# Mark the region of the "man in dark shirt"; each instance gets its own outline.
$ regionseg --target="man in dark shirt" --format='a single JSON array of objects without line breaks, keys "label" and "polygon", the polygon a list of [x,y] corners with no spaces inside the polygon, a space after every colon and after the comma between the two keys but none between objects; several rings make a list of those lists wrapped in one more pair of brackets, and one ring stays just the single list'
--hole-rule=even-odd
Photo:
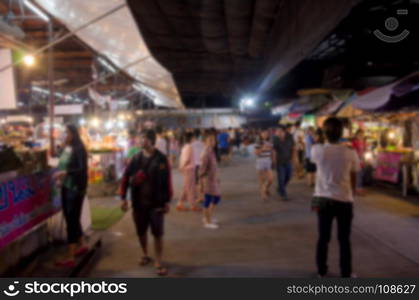
[{"label": "man in dark shirt", "polygon": [[156,258],[155,263],[156,270],[158,275],[163,276],[167,275],[167,268],[162,266],[163,236],[164,230],[164,214],[169,213],[169,203],[172,197],[172,187],[170,169],[168,161],[165,155],[155,148],[156,136],[155,132],[151,130],[146,130],[141,135],[141,147],[142,151],[133,158],[125,170],[120,189],[122,202],[122,208],[125,212],[128,208],[128,203],[126,199],[128,187],[130,188],[133,213],[133,217],[137,232],[144,255],[140,262],[141,265],[148,265],[152,260],[148,255],[147,238],[147,231],[150,226],[154,237]]},{"label": "man in dark shirt", "polygon": [[288,200],[286,188],[292,176],[292,162],[294,150],[294,140],[292,136],[287,132],[285,127],[282,126],[277,129],[276,134],[273,138],[274,154],[274,164],[276,168],[277,172],[278,188],[278,192],[282,200]]}]

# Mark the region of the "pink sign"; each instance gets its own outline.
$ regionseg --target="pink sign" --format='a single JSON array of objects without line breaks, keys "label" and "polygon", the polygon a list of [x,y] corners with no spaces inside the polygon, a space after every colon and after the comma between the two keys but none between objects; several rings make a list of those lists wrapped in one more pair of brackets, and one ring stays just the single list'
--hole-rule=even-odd
[{"label": "pink sign", "polygon": [[47,172],[19,178],[6,182],[0,183],[0,249],[6,246],[18,238],[26,232],[52,215],[59,210],[60,202],[59,197],[52,197],[53,185],[51,178],[51,174]]},{"label": "pink sign", "polygon": [[374,175],[374,178],[378,180],[386,181],[394,183],[398,183],[398,178],[400,167],[400,162],[403,154],[399,153],[389,152],[379,152],[377,159],[377,164]]}]

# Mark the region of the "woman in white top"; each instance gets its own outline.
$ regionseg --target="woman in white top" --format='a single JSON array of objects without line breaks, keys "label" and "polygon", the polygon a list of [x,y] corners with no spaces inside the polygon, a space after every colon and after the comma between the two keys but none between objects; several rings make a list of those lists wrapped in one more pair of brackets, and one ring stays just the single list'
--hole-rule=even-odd
[{"label": "woman in white top", "polygon": [[269,132],[265,130],[261,132],[259,142],[255,145],[256,163],[256,168],[258,172],[259,180],[260,193],[262,201],[266,201],[270,193],[270,186],[272,185],[273,179],[272,165],[273,161],[273,145],[270,139]]}]

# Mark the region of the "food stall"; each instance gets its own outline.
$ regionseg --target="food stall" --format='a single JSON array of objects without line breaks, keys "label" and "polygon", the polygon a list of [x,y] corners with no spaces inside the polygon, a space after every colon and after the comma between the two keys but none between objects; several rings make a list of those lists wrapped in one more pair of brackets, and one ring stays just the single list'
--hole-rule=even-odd
[{"label": "food stall", "polygon": [[412,167],[415,163],[415,155],[412,147],[405,143],[406,137],[406,129],[403,122],[412,115],[410,114],[397,113],[399,114],[390,114],[370,115],[357,118],[352,120],[352,129],[354,133],[358,129],[363,129],[365,133],[365,137],[368,145],[368,150],[365,155],[365,161],[373,167],[373,179],[377,181],[386,182],[393,184],[400,185],[402,189],[403,195],[407,195],[409,187],[413,184],[411,175]]},{"label": "food stall", "polygon": [[[0,260],[0,274],[6,271],[10,266],[18,263],[22,257],[26,257],[48,243],[48,232],[46,221],[60,210],[60,199],[52,179],[52,171],[47,164],[47,151],[34,146],[33,139],[22,125],[7,124],[3,123],[0,138],[0,191],[0,256],[4,259]],[[18,129],[13,126],[20,126]]]},{"label": "food stall", "polygon": [[81,135],[83,140],[87,147],[89,155],[89,185],[88,194],[90,197],[113,196],[116,194],[119,180],[122,177],[125,165],[125,155],[128,145],[127,117],[119,116],[117,120],[111,119],[104,119],[94,118],[87,122],[83,122],[84,124],[81,129]]},{"label": "food stall", "polygon": [[380,131],[379,142],[376,158],[378,166],[376,167],[375,178],[393,183],[402,182],[403,194],[406,195],[410,186],[415,184],[415,176],[417,177],[417,157],[414,150],[417,139],[411,134],[417,120],[417,113],[419,109],[418,101],[419,93],[417,86],[419,82],[419,72],[414,72],[394,82],[378,88],[372,89],[368,92],[361,95],[352,102],[353,107],[364,111],[381,123],[383,130]]}]

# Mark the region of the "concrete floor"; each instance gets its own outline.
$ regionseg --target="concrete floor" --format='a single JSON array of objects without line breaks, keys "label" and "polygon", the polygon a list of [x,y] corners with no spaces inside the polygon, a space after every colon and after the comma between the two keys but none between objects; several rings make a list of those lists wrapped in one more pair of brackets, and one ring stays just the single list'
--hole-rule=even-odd
[{"label": "concrete floor", "polygon": [[[223,200],[216,214],[221,227],[217,230],[207,230],[202,227],[200,213],[185,212],[179,213],[174,210],[168,215],[166,225],[166,247],[165,258],[170,268],[170,277],[298,277],[306,278],[315,276],[314,252],[316,241],[316,216],[310,211],[311,191],[304,182],[296,180],[291,183],[289,189],[292,202],[280,202],[274,197],[264,204],[258,197],[256,173],[252,159],[236,158],[230,166],[221,168]],[[391,190],[370,190],[368,196],[357,200],[352,238],[354,270],[359,277],[399,278],[404,277],[419,277],[419,203],[412,203],[391,195]],[[100,257],[88,275],[92,277],[155,277],[153,267],[140,267],[137,262],[141,255],[130,212],[119,223],[104,233],[103,240],[103,249]],[[339,276],[337,242],[334,234],[329,253],[330,277]],[[178,197],[181,184],[180,175],[174,172],[174,183]]]}]

